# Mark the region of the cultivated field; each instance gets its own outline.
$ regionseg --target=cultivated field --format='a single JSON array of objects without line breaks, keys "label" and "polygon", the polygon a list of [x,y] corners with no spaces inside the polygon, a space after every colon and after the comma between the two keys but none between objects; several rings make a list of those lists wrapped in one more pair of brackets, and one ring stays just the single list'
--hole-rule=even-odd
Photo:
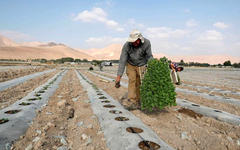
[{"label": "cultivated field", "polygon": [[[202,150],[240,150],[240,70],[228,68],[186,68],[180,75],[182,84],[176,87],[178,106],[170,107],[160,111],[150,113],[139,110],[129,111],[123,108],[121,104],[126,99],[128,80],[125,74],[121,81],[121,86],[118,90],[114,86],[114,81],[118,66],[105,67],[100,72],[98,67],[94,67],[93,72],[88,70],[90,65],[84,64],[82,65],[52,68],[46,67],[35,67],[33,72],[28,70],[33,68],[24,66],[12,67],[6,67],[10,73],[0,67],[0,73],[4,72],[6,76],[0,83],[0,150],[11,149],[21,150],[23,149],[50,150],[54,149],[59,150],[65,150],[69,149],[78,150],[106,150],[110,149],[114,150],[127,149],[131,150],[140,149],[148,150],[157,149]],[[22,73],[18,75],[21,71],[27,73]]]}]

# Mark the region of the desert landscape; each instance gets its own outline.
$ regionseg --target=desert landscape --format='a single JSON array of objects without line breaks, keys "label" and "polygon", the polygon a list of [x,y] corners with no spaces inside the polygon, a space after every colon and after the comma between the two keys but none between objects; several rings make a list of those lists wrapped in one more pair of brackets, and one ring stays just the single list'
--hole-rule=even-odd
[{"label": "desert landscape", "polygon": [[240,150],[240,23],[240,0],[226,1],[222,0],[214,1],[205,0],[197,1],[180,0],[160,1],[140,1],[134,0],[128,1],[106,0],[78,1],[74,0],[62,1],[56,0],[26,1],[13,0],[9,1],[0,1],[0,142],[0,150]]}]

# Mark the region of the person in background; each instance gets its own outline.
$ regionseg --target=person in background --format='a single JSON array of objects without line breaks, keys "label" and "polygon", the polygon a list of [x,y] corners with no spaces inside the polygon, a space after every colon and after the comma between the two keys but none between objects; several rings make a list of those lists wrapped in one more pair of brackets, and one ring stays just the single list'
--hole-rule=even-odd
[{"label": "person in background", "polygon": [[169,68],[171,69],[171,77],[174,84],[178,85],[182,84],[181,83],[180,77],[178,73],[179,72],[183,71],[184,68],[183,67],[179,67],[177,64],[177,63],[172,62],[169,64]]},{"label": "person in background", "polygon": [[141,80],[146,70],[146,65],[148,61],[148,60],[153,58],[151,49],[151,45],[150,41],[142,36],[141,32],[137,30],[133,30],[130,34],[128,39],[124,46],[123,46],[120,58],[118,70],[116,79],[115,83],[115,87],[118,88],[120,87],[120,81],[126,66],[126,73],[128,77],[129,80],[128,85],[128,99],[123,102],[123,104],[127,109],[131,110],[140,108],[140,88]]}]

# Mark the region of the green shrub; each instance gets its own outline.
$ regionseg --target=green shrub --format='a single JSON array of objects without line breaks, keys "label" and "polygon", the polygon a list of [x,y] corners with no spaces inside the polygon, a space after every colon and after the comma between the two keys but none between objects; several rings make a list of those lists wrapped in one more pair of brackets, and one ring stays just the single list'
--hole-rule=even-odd
[{"label": "green shrub", "polygon": [[154,59],[149,60],[147,72],[145,74],[140,89],[141,105],[141,109],[151,111],[156,108],[160,109],[160,110],[167,106],[176,106],[176,95],[175,88],[171,80],[170,73],[170,71],[168,61],[166,57],[164,57],[159,60],[155,59]]}]

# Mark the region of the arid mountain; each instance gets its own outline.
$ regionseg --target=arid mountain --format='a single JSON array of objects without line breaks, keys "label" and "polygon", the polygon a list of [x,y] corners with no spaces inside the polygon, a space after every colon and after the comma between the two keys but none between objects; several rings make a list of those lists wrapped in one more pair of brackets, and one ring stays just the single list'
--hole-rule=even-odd
[{"label": "arid mountain", "polygon": [[9,39],[2,36],[0,36],[0,59],[35,59],[39,58],[52,59],[56,59],[64,57],[69,57],[82,59],[86,59],[90,60],[95,59],[91,56],[86,54],[79,51],[75,50],[60,43],[60,44],[52,42],[47,43],[41,42],[28,42],[17,44]]},{"label": "arid mountain", "polygon": [[[184,62],[197,62],[202,63],[217,64],[221,64],[226,61],[229,60],[233,63],[234,62],[240,62],[240,58],[238,57],[229,56],[225,55],[210,55],[192,56],[171,56],[161,53],[154,53],[153,56],[155,58],[160,58],[164,56],[171,60],[176,62],[180,62],[180,60],[184,60]],[[105,59],[110,60],[115,59],[119,59],[120,57],[122,46],[123,45],[117,44],[113,44],[105,48],[99,49],[95,49],[85,50],[81,52],[88,52],[86,53],[98,59]]]},{"label": "arid mountain", "polygon": [[[35,59],[40,58],[51,59],[55,59],[64,57],[68,57],[91,60],[95,59],[104,60],[102,59],[108,60],[119,59],[121,53],[122,45],[118,44],[113,44],[101,49],[91,49],[87,50],[77,49],[73,49],[63,44],[59,43],[49,42],[50,43],[42,42],[27,42],[18,44],[12,41],[11,40],[0,35],[0,59]],[[165,56],[173,61],[178,62],[181,60],[184,60],[184,62],[196,62],[214,64],[222,63],[227,60],[229,60],[233,63],[236,62],[240,62],[240,58],[231,56],[223,55],[213,55],[191,56],[169,56],[165,54],[159,53],[154,53],[154,58],[159,58]]]},{"label": "arid mountain", "polygon": [[18,44],[14,42],[7,38],[0,35],[0,47],[7,47],[18,46]]},{"label": "arid mountain", "polygon": [[82,52],[86,53],[92,56],[97,59],[102,60],[100,59],[108,60],[119,59],[120,57],[122,46],[123,45],[117,44],[114,44],[110,45],[104,48],[99,49],[95,49],[83,50],[85,51],[77,49],[78,50]]},{"label": "arid mountain", "polygon": [[40,47],[38,46],[49,44],[45,42],[41,42],[35,41],[33,42],[24,42],[19,44],[20,46],[33,47]]},{"label": "arid mountain", "polygon": [[20,46],[16,47],[1,47],[0,50],[0,58],[3,59],[35,59],[39,58],[52,59],[56,59],[64,57],[69,57],[82,59],[86,59],[90,60],[94,59],[93,57],[81,52],[75,50],[65,46],[60,46],[42,47],[27,47]]}]

